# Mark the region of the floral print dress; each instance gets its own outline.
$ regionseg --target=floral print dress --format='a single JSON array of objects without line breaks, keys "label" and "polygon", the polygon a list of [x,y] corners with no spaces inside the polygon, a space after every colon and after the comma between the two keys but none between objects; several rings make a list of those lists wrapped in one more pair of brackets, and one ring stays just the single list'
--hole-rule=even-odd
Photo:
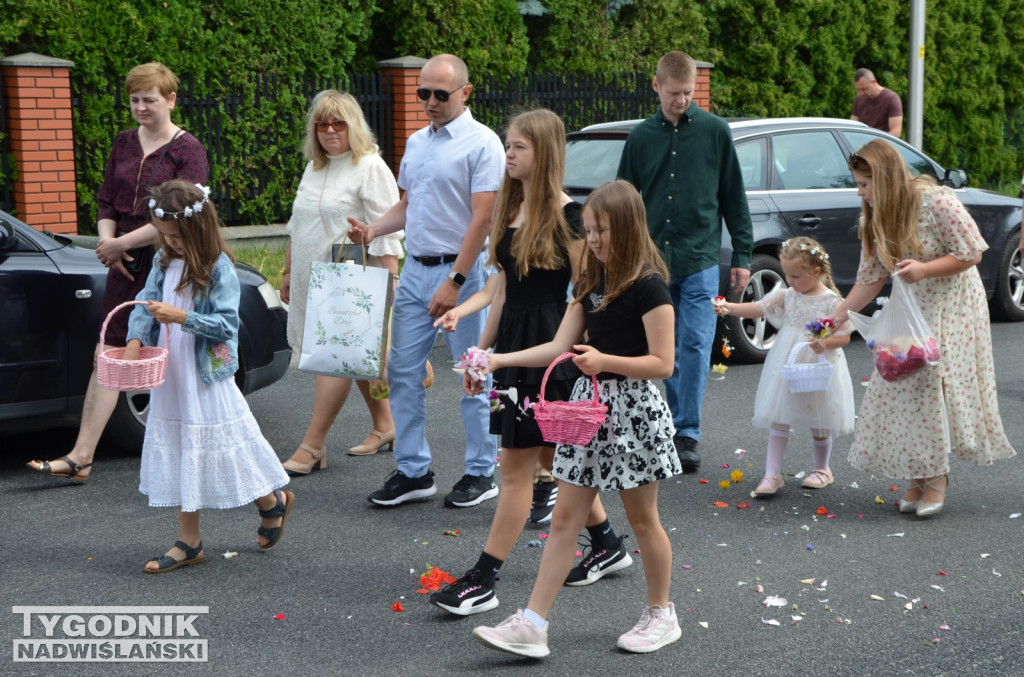
[{"label": "floral print dress", "polygon": [[[950,451],[965,462],[983,466],[1016,455],[1006,437],[999,415],[986,294],[976,266],[953,276],[924,279],[911,286],[925,318],[937,338],[943,356],[940,364],[895,382],[886,381],[875,371],[862,401],[849,458],[855,468],[901,479],[933,477],[948,473]],[[919,256],[904,251],[904,257],[929,262],[949,254],[964,261],[973,259],[988,248],[970,214],[949,188],[934,186],[923,190],[918,217]],[[857,278],[858,284],[869,284],[891,274],[876,256],[862,256]]]}]

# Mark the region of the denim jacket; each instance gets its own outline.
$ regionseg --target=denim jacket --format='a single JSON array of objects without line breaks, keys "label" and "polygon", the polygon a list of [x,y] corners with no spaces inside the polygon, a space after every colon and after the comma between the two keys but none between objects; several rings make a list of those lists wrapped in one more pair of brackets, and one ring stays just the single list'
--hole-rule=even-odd
[{"label": "denim jacket", "polygon": [[[195,335],[195,358],[201,380],[206,385],[234,374],[239,367],[238,348],[240,286],[233,263],[227,255],[222,252],[212,272],[211,286],[208,295],[196,294],[193,310],[189,310],[182,330]],[[143,345],[156,346],[162,325],[153,318],[146,306],[137,304],[130,315],[127,338],[141,340]],[[165,272],[158,263],[162,255],[160,251],[154,256],[153,267],[142,290],[135,299],[140,301],[162,301]]]}]

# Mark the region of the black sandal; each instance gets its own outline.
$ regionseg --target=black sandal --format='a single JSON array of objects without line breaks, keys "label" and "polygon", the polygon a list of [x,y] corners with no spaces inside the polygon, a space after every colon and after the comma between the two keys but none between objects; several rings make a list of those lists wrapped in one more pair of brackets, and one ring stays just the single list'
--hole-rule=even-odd
[{"label": "black sandal", "polygon": [[[26,466],[36,471],[49,476],[69,479],[81,483],[87,482],[89,475],[79,475],[80,472],[91,467],[94,463],[81,464],[77,464],[66,455],[53,461],[33,461],[41,464],[37,467],[30,462]],[[60,461],[66,463],[69,468],[65,471],[58,471],[53,469],[50,463]]]},{"label": "black sandal", "polygon": [[158,569],[151,569],[144,567],[144,573],[154,574],[167,572],[182,567],[203,562],[205,558],[201,541],[195,548],[191,548],[186,544],[180,540],[175,542],[173,547],[181,549],[185,554],[185,558],[181,560],[177,560],[166,554],[159,557],[150,559],[147,563],[156,561],[158,565]]},{"label": "black sandal", "polygon": [[281,539],[288,515],[294,504],[295,496],[293,492],[284,490],[283,494],[287,496],[287,503],[284,502],[281,490],[275,490],[274,492],[277,502],[273,508],[266,510],[258,510],[260,517],[269,519],[281,517],[281,524],[277,527],[270,528],[262,526],[258,527],[258,535],[267,539],[268,543],[261,545],[258,544],[258,547],[265,550],[273,547]]}]

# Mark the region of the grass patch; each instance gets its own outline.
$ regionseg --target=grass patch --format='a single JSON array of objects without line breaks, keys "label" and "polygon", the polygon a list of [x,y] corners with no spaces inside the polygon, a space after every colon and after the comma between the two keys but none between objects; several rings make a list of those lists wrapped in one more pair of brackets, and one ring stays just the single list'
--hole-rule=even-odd
[{"label": "grass patch", "polygon": [[280,288],[282,277],[281,271],[284,267],[287,251],[287,241],[279,245],[269,246],[265,244],[247,245],[239,246],[233,250],[237,260],[244,262],[260,271],[276,289]]}]

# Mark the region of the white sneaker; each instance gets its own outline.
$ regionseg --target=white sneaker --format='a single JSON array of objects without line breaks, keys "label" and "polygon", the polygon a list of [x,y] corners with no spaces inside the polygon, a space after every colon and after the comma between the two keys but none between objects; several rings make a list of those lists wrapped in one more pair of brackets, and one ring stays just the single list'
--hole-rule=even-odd
[{"label": "white sneaker", "polygon": [[621,649],[635,653],[648,653],[653,652],[668,644],[675,642],[682,636],[675,611],[674,605],[670,603],[669,608],[670,614],[666,616],[645,607],[637,624],[629,631],[618,638],[617,646]]},{"label": "white sneaker", "polygon": [[486,647],[509,653],[527,657],[540,658],[548,656],[550,651],[547,645],[547,629],[541,630],[537,628],[528,620],[522,617],[524,612],[520,609],[496,627],[479,626],[474,629],[473,636],[478,642]]}]

